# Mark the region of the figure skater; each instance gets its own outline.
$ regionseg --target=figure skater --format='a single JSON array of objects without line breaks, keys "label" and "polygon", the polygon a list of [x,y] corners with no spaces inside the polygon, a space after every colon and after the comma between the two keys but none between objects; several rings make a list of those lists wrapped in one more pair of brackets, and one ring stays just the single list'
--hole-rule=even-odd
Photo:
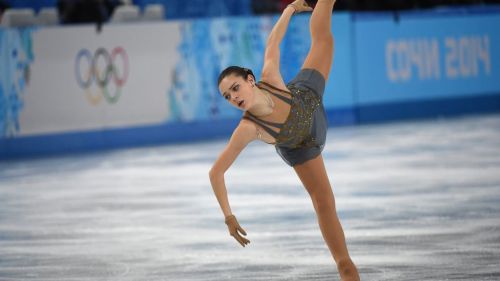
[{"label": "figure skater", "polygon": [[[334,40],[331,29],[331,17],[335,0],[318,0],[313,10],[304,0],[296,0],[285,8],[268,37],[264,57],[261,81],[257,83],[251,70],[236,66],[231,66],[222,71],[218,80],[219,89],[223,97],[232,105],[244,112],[241,121],[234,131],[227,145],[210,170],[210,179],[214,192],[222,210],[230,233],[243,247],[249,243],[245,231],[231,212],[224,180],[224,174],[242,150],[252,141],[258,139],[274,146],[283,160],[294,169],[311,198],[322,234],[336,264],[340,276],[343,281],[359,280],[358,271],[348,253],[343,230],[336,212],[334,196],[329,181],[321,153],[326,139],[327,122],[322,102],[322,97],[333,59]],[[294,13],[298,13],[311,10],[310,29],[312,40],[310,50],[298,75],[286,85],[280,73],[280,51],[279,46],[286,32],[290,19]]]}]

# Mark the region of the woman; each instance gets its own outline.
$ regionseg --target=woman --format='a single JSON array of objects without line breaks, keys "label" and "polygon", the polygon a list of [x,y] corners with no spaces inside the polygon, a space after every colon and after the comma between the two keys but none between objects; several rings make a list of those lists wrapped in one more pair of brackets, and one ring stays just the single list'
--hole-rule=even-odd
[{"label": "woman", "polygon": [[[342,280],[359,280],[358,272],[348,253],[343,231],[335,210],[335,201],[321,154],[325,142],[327,126],[325,114],[322,103],[322,96],[333,58],[333,36],[331,30],[331,16],[335,0],[319,0],[313,10],[304,0],[296,0],[285,9],[269,35],[265,51],[261,82],[257,83],[251,70],[235,66],[229,67],[220,74],[218,84],[223,97],[232,105],[243,111],[244,115],[223,152],[216,161],[210,171],[210,179],[215,194],[224,214],[230,234],[243,246],[251,242],[241,235],[247,235],[231,211],[224,181],[224,174],[242,150],[252,141],[258,139],[275,146],[278,153],[296,172],[311,197],[323,237],[335,261]],[[312,10],[310,29],[312,40],[311,48],[299,73],[291,82],[285,84],[279,71],[280,57],[279,46],[287,29],[291,16],[295,13]]]}]

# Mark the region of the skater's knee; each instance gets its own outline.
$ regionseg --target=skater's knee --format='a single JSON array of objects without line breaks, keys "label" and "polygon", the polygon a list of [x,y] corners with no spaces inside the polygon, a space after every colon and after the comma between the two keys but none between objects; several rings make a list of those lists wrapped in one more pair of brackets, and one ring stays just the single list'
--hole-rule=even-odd
[{"label": "skater's knee", "polygon": [[332,197],[321,195],[317,196],[314,196],[313,201],[314,199],[315,203],[316,210],[319,215],[335,213],[335,203],[333,197]]},{"label": "skater's knee", "polygon": [[313,47],[322,48],[320,49],[328,50],[333,49],[334,43],[334,39],[333,34],[331,31],[327,30],[324,30],[316,32],[311,32],[312,43]]},{"label": "skater's knee", "polygon": [[355,268],[354,264],[350,258],[348,256],[347,258],[343,258],[337,261],[337,267],[340,273],[351,273]]}]

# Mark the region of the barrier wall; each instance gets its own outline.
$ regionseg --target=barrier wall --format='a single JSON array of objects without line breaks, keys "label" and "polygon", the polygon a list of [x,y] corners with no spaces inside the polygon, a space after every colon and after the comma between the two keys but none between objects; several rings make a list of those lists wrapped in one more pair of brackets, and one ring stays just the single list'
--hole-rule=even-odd
[{"label": "barrier wall", "polygon": [[[228,65],[239,65],[251,68],[259,78],[266,38],[278,17],[237,17],[141,24],[105,25],[100,33],[90,26],[0,30],[0,159],[116,147],[199,140],[229,135],[242,113],[228,105],[220,96],[216,83],[220,71]],[[500,33],[496,27],[500,25],[500,13],[478,13],[465,15],[457,13],[419,15],[414,13],[403,14],[397,19],[391,14],[358,14],[336,13],[331,23],[335,36],[335,57],[324,98],[330,125],[351,124],[388,120],[479,112],[500,112]],[[293,18],[282,46],[281,56],[283,77],[287,82],[298,72],[309,49],[310,39],[308,23],[310,15],[298,15]]]},{"label": "barrier wall", "polygon": [[[409,13],[400,16],[397,20],[391,14],[368,14],[357,16],[354,21],[356,80],[356,90],[357,104],[359,109],[358,122],[424,116],[457,112],[499,110],[498,96],[500,89],[500,14],[467,14],[421,15]],[[474,97],[473,103],[469,102]]]}]

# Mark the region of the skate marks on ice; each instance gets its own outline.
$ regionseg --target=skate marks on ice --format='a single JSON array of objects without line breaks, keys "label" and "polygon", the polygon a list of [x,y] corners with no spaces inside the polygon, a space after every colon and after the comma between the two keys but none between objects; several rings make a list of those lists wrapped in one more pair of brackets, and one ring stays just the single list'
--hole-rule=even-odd
[{"label": "skate marks on ice", "polygon": [[[310,200],[293,171],[282,162],[270,146],[251,144],[227,173],[226,182],[232,208],[252,243],[243,249],[228,233],[208,179],[208,170],[224,145],[224,141],[133,149],[83,155],[0,163],[0,280],[338,280],[333,261],[322,239]],[[363,280],[500,280],[500,159],[500,115],[330,129],[324,157],[336,198],[337,210],[345,231],[351,255],[358,266]]]}]

